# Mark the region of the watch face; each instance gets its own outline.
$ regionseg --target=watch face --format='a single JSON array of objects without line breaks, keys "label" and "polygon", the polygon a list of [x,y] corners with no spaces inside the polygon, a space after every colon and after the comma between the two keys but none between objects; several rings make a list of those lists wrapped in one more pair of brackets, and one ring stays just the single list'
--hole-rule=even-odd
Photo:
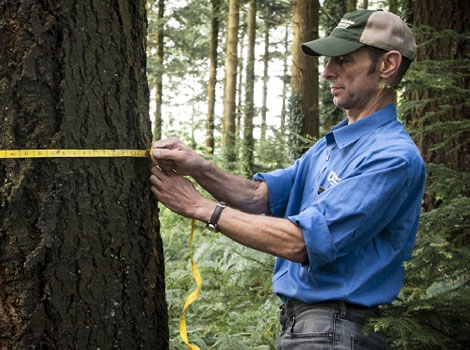
[{"label": "watch face", "polygon": [[218,232],[218,226],[211,223],[208,223],[206,226],[206,228],[214,232]]}]

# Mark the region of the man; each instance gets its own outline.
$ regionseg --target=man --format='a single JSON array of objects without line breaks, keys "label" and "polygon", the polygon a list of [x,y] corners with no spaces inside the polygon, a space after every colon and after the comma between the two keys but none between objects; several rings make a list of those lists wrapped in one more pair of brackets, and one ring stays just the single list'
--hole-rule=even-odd
[{"label": "man", "polygon": [[[158,167],[153,167],[151,177],[152,191],[158,200],[177,213],[206,222],[209,227],[245,245],[277,256],[273,279],[273,289],[283,302],[281,313],[282,332],[279,341],[279,349],[386,349],[384,335],[376,333],[364,335],[362,327],[369,317],[376,314],[377,305],[391,303],[400,291],[404,277],[403,261],[410,257],[416,233],[425,179],[425,168],[417,148],[396,118],[394,85],[398,83],[416,53],[416,46],[410,30],[400,18],[390,13],[381,11],[359,10],[345,15],[329,37],[306,43],[302,46],[304,53],[314,56],[323,55],[330,57],[322,76],[330,82],[334,103],[347,111],[347,119],[335,127],[290,167],[268,173],[256,174],[253,181],[237,177],[221,171],[176,139],[154,142],[154,159]],[[191,176],[221,202],[217,203],[205,198],[185,179],[184,175]]]}]

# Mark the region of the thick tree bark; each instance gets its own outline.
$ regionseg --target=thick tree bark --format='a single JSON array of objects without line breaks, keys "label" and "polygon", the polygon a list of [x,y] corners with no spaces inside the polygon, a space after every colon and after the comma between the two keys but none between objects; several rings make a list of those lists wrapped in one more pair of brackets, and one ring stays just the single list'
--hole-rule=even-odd
[{"label": "thick tree bark", "polygon": [[235,155],[235,140],[236,128],[235,130],[236,107],[235,103],[236,93],[237,61],[238,32],[239,20],[239,0],[229,0],[229,7],[226,52],[225,62],[226,76],[225,80],[224,107],[224,146],[225,158],[230,169],[234,167]]},{"label": "thick tree bark", "polygon": [[318,1],[304,0],[295,0],[294,5],[293,25],[294,37],[292,47],[292,55],[293,61],[291,83],[292,93],[300,96],[301,110],[303,114],[301,134],[304,136],[318,137],[319,133],[318,102],[318,58],[305,55],[301,49],[301,44],[308,41],[318,38],[319,12],[319,5]]},{"label": "thick tree bark", "polygon": [[[470,41],[462,35],[467,31],[470,20],[470,3],[453,0],[444,3],[436,0],[428,1],[415,1],[414,16],[415,27],[426,26],[434,27],[436,33],[429,35],[425,34],[417,37],[418,43],[427,43],[419,46],[417,58],[418,62],[431,60],[440,61],[458,62],[468,57],[470,50]],[[442,91],[437,86],[415,91],[410,97],[411,101],[420,101],[420,105],[414,109],[408,120],[412,127],[419,129],[423,129],[435,123],[449,123],[469,120],[470,110],[464,96],[455,91]],[[420,135],[416,140],[425,160],[433,163],[444,164],[455,170],[470,171],[470,132],[460,130],[458,134],[453,128],[448,129],[442,126],[437,130]],[[452,72],[460,77],[455,81],[455,89],[463,89],[467,91],[470,87],[470,68],[462,63],[458,71]],[[430,41],[431,36],[451,30],[460,35],[460,39],[454,35],[441,35],[438,39]],[[432,149],[443,141],[450,139],[445,146],[438,149]]]},{"label": "thick tree bark", "polygon": [[214,138],[214,115],[216,83],[217,67],[217,56],[218,42],[219,24],[218,13],[220,9],[220,0],[211,0],[212,8],[211,28],[210,49],[210,69],[208,87],[208,111],[206,129],[206,150],[208,154],[213,154],[215,145]]},{"label": "thick tree bark", "polygon": [[255,58],[256,21],[257,4],[257,0],[250,0],[247,18],[247,29],[248,37],[246,73],[245,96],[244,130],[243,136],[242,172],[249,178],[253,172],[253,149],[254,145],[253,132],[254,106],[254,88],[255,76],[254,72]]},{"label": "thick tree bark", "polygon": [[158,67],[156,79],[156,86],[155,99],[156,105],[155,118],[155,122],[153,136],[154,140],[158,140],[162,138],[162,112],[163,90],[163,71],[164,49],[164,37],[163,20],[164,16],[165,0],[158,0],[158,19],[157,42],[157,63]]},{"label": "thick tree bark", "polygon": [[[168,349],[167,315],[164,288],[164,270],[161,239],[157,231],[156,203],[151,198],[148,184],[149,164],[145,158],[52,158],[42,159],[0,160],[0,349]],[[0,6],[0,36],[2,43],[0,62],[0,149],[89,148],[98,149],[147,148],[151,141],[151,129],[148,111],[149,95],[146,78],[146,25],[144,1],[90,2],[4,0]]]}]

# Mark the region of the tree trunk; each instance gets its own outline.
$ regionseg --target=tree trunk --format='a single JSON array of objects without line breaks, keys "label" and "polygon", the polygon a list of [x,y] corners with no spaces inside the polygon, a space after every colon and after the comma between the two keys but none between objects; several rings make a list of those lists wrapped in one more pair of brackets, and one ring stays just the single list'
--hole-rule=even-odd
[{"label": "tree trunk", "polygon": [[292,55],[293,59],[291,85],[292,93],[298,95],[300,99],[300,109],[303,115],[302,119],[301,136],[318,137],[319,133],[318,110],[318,58],[311,57],[304,54],[301,49],[301,44],[318,38],[319,2],[307,0],[295,0],[294,5],[293,25],[294,37],[292,47]]},{"label": "tree trunk", "polygon": [[240,30],[239,37],[239,55],[237,59],[238,63],[237,62],[238,76],[237,91],[236,118],[236,122],[235,133],[237,139],[241,139],[242,135],[241,118],[244,109],[243,102],[243,89],[244,85],[243,82],[244,74],[243,76],[244,66],[244,58],[243,56],[245,44],[246,28],[246,23],[245,24],[242,18],[242,24],[239,29]]},{"label": "tree trunk", "polygon": [[245,176],[250,177],[253,172],[253,149],[254,145],[253,134],[254,104],[254,87],[255,77],[254,73],[255,55],[256,23],[257,0],[249,0],[249,8],[247,16],[247,29],[248,37],[246,75],[245,94],[244,132],[242,153],[242,171]]},{"label": "tree trunk", "polygon": [[286,122],[286,104],[288,89],[290,82],[290,77],[288,74],[288,67],[289,45],[289,28],[286,24],[285,30],[284,43],[283,71],[283,76],[282,80],[283,84],[282,95],[281,120],[281,134],[284,135]]},{"label": "tree trunk", "polygon": [[[409,121],[413,127],[422,130],[430,127],[434,124],[440,126],[420,135],[416,140],[425,160],[433,163],[444,164],[455,170],[470,171],[470,133],[467,128],[458,128],[459,123],[470,121],[470,110],[465,95],[458,91],[467,91],[470,87],[470,70],[468,64],[464,61],[470,51],[470,40],[464,36],[470,21],[470,3],[457,0],[451,0],[444,3],[436,0],[428,1],[415,1],[414,18],[416,27],[425,26],[433,26],[436,32],[422,35],[417,38],[418,43],[427,43],[418,47],[417,62],[430,61],[441,62],[443,68],[434,73],[439,76],[444,75],[441,79],[455,79],[450,88],[443,90],[439,88],[440,84],[436,84],[436,79],[429,83],[429,87],[418,89],[412,93],[411,100],[421,102],[412,112]],[[447,140],[445,146],[435,149],[443,140]],[[442,72],[455,65],[455,71]],[[434,40],[429,40],[434,36],[439,36]],[[456,33],[452,36],[450,30]],[[448,35],[441,35],[447,31]]]},{"label": "tree trunk", "polygon": [[237,61],[238,31],[239,20],[239,0],[229,0],[229,7],[227,37],[226,56],[225,60],[226,74],[224,100],[224,125],[225,159],[229,169],[233,169],[235,165],[234,163],[236,158],[235,151],[235,131],[236,103],[235,105],[236,91]]},{"label": "tree trunk", "polygon": [[208,86],[208,112],[206,130],[206,150],[208,154],[213,154],[214,150],[214,115],[216,82],[217,66],[217,54],[218,42],[219,24],[218,13],[220,9],[220,0],[211,0],[212,6],[211,31],[210,48],[210,72]]},{"label": "tree trunk", "polygon": [[[157,230],[157,207],[149,192],[149,162],[143,158],[50,158],[0,160],[0,349],[168,349],[168,331],[164,284],[164,264],[161,240]],[[0,149],[90,148],[95,149],[146,149],[151,141],[151,126],[148,112],[149,98],[146,76],[146,22],[144,1],[92,2],[5,0],[0,7],[0,36],[2,40],[2,53],[0,57]]]},{"label": "tree trunk", "polygon": [[158,0],[158,20],[157,43],[157,62],[158,68],[156,78],[156,88],[155,97],[156,105],[155,118],[155,122],[153,136],[154,140],[158,140],[162,138],[162,111],[163,87],[162,83],[163,79],[163,70],[164,48],[164,30],[163,26],[164,10],[164,0]]},{"label": "tree trunk", "polygon": [[357,0],[348,0],[348,12],[352,12],[356,10],[357,6]]},{"label": "tree trunk", "polygon": [[[263,67],[264,65],[263,78],[263,95],[261,113],[261,139],[263,142],[266,138],[267,122],[266,118],[267,112],[267,98],[268,88],[269,74],[268,74],[270,55],[269,56],[270,36],[270,24],[265,20],[264,44]],[[269,19],[269,12],[267,16]]]}]

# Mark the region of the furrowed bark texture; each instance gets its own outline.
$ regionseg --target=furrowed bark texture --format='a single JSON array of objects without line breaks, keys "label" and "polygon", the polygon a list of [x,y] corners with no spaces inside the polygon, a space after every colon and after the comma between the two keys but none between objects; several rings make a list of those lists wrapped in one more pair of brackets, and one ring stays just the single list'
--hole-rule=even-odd
[{"label": "furrowed bark texture", "polygon": [[[464,60],[470,51],[470,40],[465,35],[468,31],[468,24],[470,20],[470,3],[466,1],[453,0],[443,3],[436,0],[424,1],[420,0],[415,2],[414,11],[414,23],[417,27],[424,26],[431,26],[440,33],[447,31],[454,31],[453,35],[444,35],[436,40],[430,40],[431,36],[422,34],[417,37],[418,45],[417,62],[430,60],[439,61]],[[434,123],[462,122],[470,118],[470,110],[465,94],[454,91],[447,91],[443,92],[438,89],[429,88],[416,91],[410,96],[410,101],[422,101],[422,105],[413,109],[408,123],[414,128],[423,129]],[[470,133],[467,128],[458,132],[450,128],[441,127],[440,130],[420,135],[416,140],[425,161],[440,164],[444,164],[455,170],[470,171]],[[470,87],[470,68],[463,63],[457,68],[455,73],[460,73],[460,78],[456,80],[454,88],[468,91]],[[434,150],[434,147],[449,138],[445,146]],[[456,34],[461,35],[458,41]]]},{"label": "furrowed bark texture", "polygon": [[[0,349],[168,349],[167,313],[164,292],[164,269],[161,239],[157,232],[156,206],[149,193],[149,161],[143,158],[61,158],[43,159],[0,160]],[[0,59],[0,149],[83,148],[102,149],[146,149],[151,141],[145,59],[146,23],[144,1],[101,1],[87,2],[65,1],[7,0],[0,3],[0,38],[2,47]]]}]

